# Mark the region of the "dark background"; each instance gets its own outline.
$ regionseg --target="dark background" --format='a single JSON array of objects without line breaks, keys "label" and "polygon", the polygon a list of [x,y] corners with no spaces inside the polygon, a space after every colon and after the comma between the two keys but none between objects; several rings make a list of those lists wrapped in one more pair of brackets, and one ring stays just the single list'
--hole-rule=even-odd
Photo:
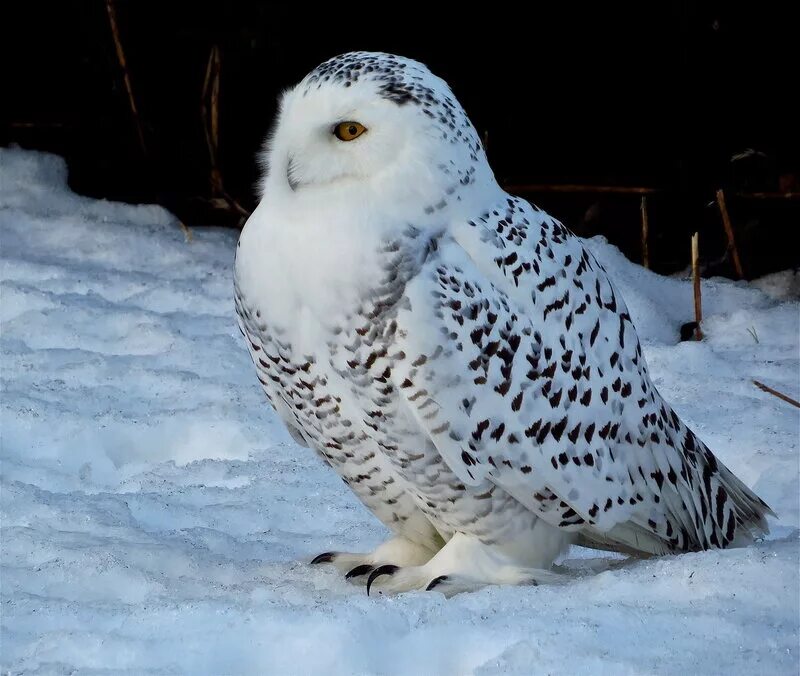
[{"label": "dark background", "polygon": [[[663,2],[630,4],[486,3],[481,6],[367,2],[297,3],[114,0],[118,24],[144,133],[146,153],[140,147],[112,37],[105,0],[43,1],[4,3],[0,101],[0,141],[65,155],[74,191],[107,199],[165,204],[190,226],[210,224],[241,225],[241,214],[211,204],[210,163],[199,102],[211,47],[218,45],[221,54],[219,166],[227,193],[247,209],[254,207],[255,155],[272,123],[277,95],[329,56],[356,49],[390,51],[421,60],[449,82],[481,134],[488,131],[488,155],[500,183],[575,184],[651,187],[660,191],[649,197],[652,267],[667,273],[688,264],[690,232],[700,230],[706,274],[732,274],[714,191],[725,188],[746,275],[752,277],[800,263],[794,240],[800,216],[800,200],[735,197],[744,191],[799,192],[798,126],[796,37],[787,3]],[[527,195],[582,235],[603,234],[639,261],[640,196],[536,192]],[[734,162],[732,157],[749,149],[757,152]]]}]

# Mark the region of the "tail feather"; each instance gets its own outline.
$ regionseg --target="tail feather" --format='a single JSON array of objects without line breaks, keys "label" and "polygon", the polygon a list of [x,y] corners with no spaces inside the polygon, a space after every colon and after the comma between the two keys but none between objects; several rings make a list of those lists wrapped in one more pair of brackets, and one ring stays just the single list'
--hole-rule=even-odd
[{"label": "tail feather", "polygon": [[768,515],[773,517],[777,516],[771,508],[739,479],[725,466],[718,461],[720,480],[734,503],[738,519],[738,528],[733,542],[734,546],[739,545],[739,538],[746,538],[741,544],[752,542],[755,538],[763,536],[769,533],[769,527],[766,519]]},{"label": "tail feather", "polygon": [[659,555],[672,552],[692,551],[743,546],[770,532],[766,517],[775,515],[771,508],[726,467],[682,422],[675,431],[672,447],[679,452],[683,461],[682,472],[673,483],[664,483],[659,502],[665,519],[659,522],[641,515],[615,526],[606,533],[590,530],[582,532],[579,543],[592,547],[642,555]]}]

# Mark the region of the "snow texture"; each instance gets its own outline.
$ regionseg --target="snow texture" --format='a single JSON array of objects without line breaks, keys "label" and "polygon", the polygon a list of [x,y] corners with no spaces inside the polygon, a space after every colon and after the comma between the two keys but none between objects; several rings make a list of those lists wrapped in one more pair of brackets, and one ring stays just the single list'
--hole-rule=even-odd
[{"label": "snow texture", "polygon": [[797,673],[799,665],[798,410],[752,386],[752,378],[800,399],[798,281],[789,271],[748,284],[716,279],[703,281],[706,341],[677,343],[680,324],[692,318],[692,288],[687,280],[661,277],[631,263],[600,237],[588,243],[622,291],[638,329],[655,384],[684,419],[731,469],[769,503],[779,516],[768,539],[749,548],[634,561],[574,547],[562,565],[575,579],[565,587],[495,587],[447,600],[435,592],[373,598],[328,567],[306,564],[324,550],[369,550],[388,534],[313,453],[295,445],[265,402],[234,320],[231,273],[236,232],[198,228],[188,242],[176,219],[160,207],[123,205],[81,197],[69,192],[64,161],[51,155],[0,148],[0,202],[2,394],[2,635],[0,665],[4,673],[175,673],[386,674]]}]

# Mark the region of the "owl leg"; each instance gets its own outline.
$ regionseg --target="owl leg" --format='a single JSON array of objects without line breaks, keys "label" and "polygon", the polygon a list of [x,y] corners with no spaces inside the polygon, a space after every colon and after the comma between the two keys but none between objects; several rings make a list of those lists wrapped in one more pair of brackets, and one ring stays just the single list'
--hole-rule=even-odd
[{"label": "owl leg", "polygon": [[368,576],[374,569],[388,564],[411,567],[420,566],[426,563],[435,555],[436,551],[427,546],[416,543],[402,536],[396,536],[385,542],[370,553],[327,552],[319,555],[311,561],[312,565],[323,563],[332,563],[346,578],[358,582],[366,582]]},{"label": "owl leg", "polygon": [[[547,569],[532,567],[519,557],[517,551],[513,554],[501,547],[482,543],[478,538],[457,532],[450,541],[433,557],[422,565],[407,567],[391,564],[376,567],[369,575],[367,585],[368,593],[391,594],[414,590],[437,590],[448,596],[465,591],[471,591],[492,584],[518,585],[523,584],[558,583],[564,581],[564,577]],[[544,562],[540,560],[537,565],[550,565]]]}]

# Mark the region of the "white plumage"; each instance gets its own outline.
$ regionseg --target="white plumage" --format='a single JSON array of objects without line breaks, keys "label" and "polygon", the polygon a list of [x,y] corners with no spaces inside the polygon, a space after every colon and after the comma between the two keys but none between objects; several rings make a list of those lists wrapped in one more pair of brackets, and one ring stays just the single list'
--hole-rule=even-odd
[{"label": "white plumage", "polygon": [[242,329],[267,396],[296,439],[320,453],[396,537],[371,554],[326,553],[316,558],[387,592],[437,587],[449,594],[491,583],[531,583],[555,579],[547,570],[569,541],[635,553],[657,554],[739,544],[766,530],[767,506],[723,466],[667,405],[653,386],[627,308],[602,267],[564,226],[526,201],[507,195],[496,183],[476,133],[448,86],[417,62],[386,54],[350,53],[323,63],[282,99],[278,121],[267,151],[263,198],[241,234],[236,263],[236,301]]}]

